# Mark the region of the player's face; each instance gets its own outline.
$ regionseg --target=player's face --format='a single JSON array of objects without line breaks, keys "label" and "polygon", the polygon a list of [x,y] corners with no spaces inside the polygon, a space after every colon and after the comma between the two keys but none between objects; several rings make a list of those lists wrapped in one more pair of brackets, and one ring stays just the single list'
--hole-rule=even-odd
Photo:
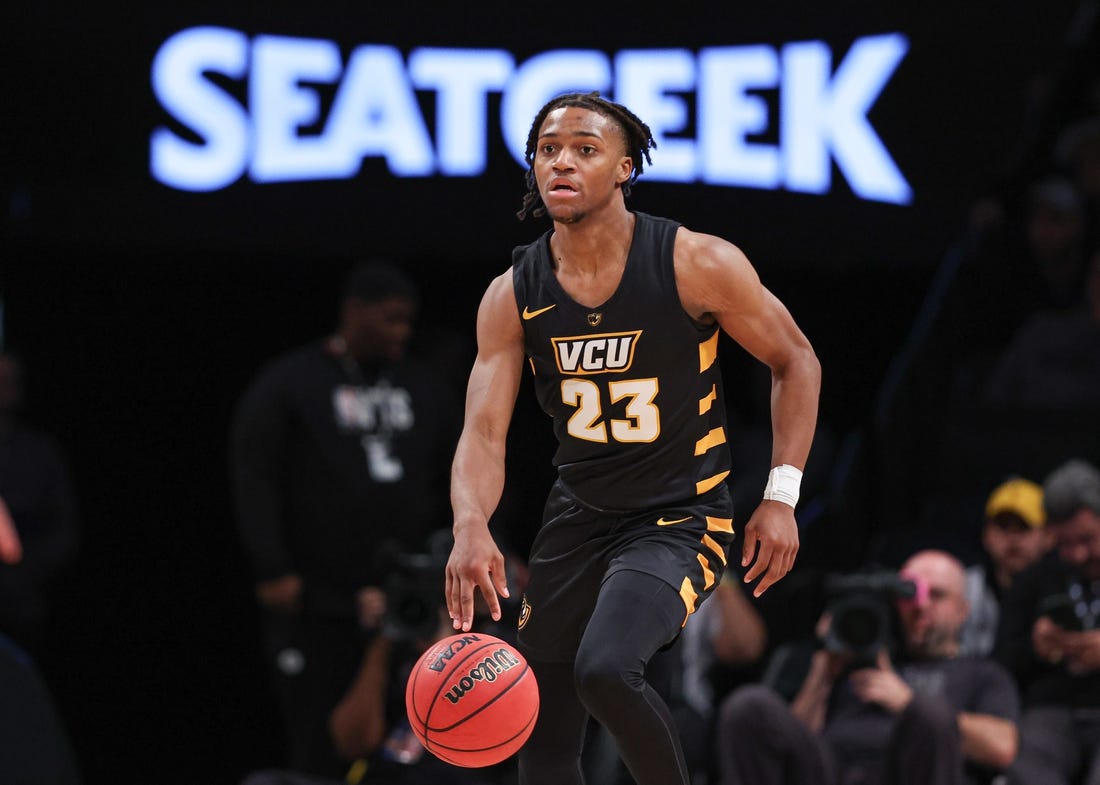
[{"label": "player's face", "polygon": [[625,155],[625,145],[621,131],[615,122],[594,111],[576,107],[561,107],[550,112],[541,127],[536,149],[533,167],[541,198],[551,218],[558,223],[575,223],[622,197],[620,188],[629,178],[633,167],[631,159]]}]

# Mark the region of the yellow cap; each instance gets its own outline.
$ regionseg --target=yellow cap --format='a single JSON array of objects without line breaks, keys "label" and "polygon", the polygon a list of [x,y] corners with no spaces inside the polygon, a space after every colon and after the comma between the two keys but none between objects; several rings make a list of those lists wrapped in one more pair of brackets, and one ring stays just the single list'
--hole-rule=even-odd
[{"label": "yellow cap", "polygon": [[991,494],[986,504],[985,515],[988,520],[1002,513],[1014,514],[1024,521],[1029,527],[1036,528],[1044,526],[1046,518],[1043,503],[1043,494],[1042,487],[1036,483],[1022,478],[1014,478],[999,485]]}]

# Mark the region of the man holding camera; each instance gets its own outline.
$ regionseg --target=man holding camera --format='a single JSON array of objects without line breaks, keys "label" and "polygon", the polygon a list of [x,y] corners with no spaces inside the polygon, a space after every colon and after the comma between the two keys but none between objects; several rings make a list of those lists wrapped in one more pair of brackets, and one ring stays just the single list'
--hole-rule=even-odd
[{"label": "man holding camera", "polygon": [[1100,785],[1100,470],[1083,460],[1071,460],[1054,470],[1044,481],[1044,503],[1048,526],[1054,535],[1055,549],[1016,578],[1004,602],[995,655],[1008,666],[1018,680],[1024,700],[1020,754],[1010,773],[1010,782],[1020,783]]},{"label": "man holding camera", "polygon": [[[994,661],[958,656],[960,631],[968,613],[963,565],[944,551],[920,551],[908,560],[899,574],[912,583],[913,592],[897,593],[896,614],[903,641],[894,654],[888,642],[877,650],[872,665],[857,660],[857,654],[829,642],[813,654],[808,673],[789,707],[771,688],[755,684],[739,689],[722,704],[719,725],[720,785],[881,785],[890,784],[941,785],[982,782],[1009,766],[1016,754],[1018,698],[1009,674]],[[819,634],[833,642],[828,612],[819,625]]]}]

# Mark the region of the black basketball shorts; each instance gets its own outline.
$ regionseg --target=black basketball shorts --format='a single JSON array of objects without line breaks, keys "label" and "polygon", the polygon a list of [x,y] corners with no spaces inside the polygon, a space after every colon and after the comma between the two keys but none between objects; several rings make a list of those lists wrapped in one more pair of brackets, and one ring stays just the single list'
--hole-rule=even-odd
[{"label": "black basketball shorts", "polygon": [[731,497],[724,483],[700,496],[665,506],[640,511],[610,512],[595,509],[574,498],[560,480],[553,485],[545,507],[543,523],[533,543],[529,563],[530,577],[520,613],[518,641],[530,657],[547,662],[572,662],[604,581],[619,570],[631,570],[656,576],[679,593],[684,603],[684,623],[720,581],[733,539]]}]

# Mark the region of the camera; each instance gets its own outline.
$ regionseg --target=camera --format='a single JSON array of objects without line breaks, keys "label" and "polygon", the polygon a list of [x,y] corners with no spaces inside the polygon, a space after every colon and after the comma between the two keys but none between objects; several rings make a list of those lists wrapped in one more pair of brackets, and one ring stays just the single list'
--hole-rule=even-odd
[{"label": "camera", "polygon": [[1068,585],[1065,592],[1051,595],[1042,599],[1039,604],[1038,615],[1048,617],[1061,629],[1069,631],[1089,631],[1100,628],[1100,597],[1094,597],[1082,583],[1075,581]]},{"label": "camera", "polygon": [[892,650],[896,645],[898,624],[894,601],[904,598],[911,599],[917,597],[917,584],[890,571],[874,571],[854,574],[834,574],[826,577],[824,587],[828,600],[825,611],[832,616],[825,640],[825,647],[830,651],[849,655],[856,667],[873,665],[880,650]]},{"label": "camera", "polygon": [[440,624],[440,612],[445,606],[444,587],[446,562],[451,540],[449,532],[438,532],[429,539],[427,552],[413,552],[397,549],[392,554],[391,568],[384,584],[386,596],[386,613],[382,625],[383,633],[395,640],[411,642],[433,639]]}]

